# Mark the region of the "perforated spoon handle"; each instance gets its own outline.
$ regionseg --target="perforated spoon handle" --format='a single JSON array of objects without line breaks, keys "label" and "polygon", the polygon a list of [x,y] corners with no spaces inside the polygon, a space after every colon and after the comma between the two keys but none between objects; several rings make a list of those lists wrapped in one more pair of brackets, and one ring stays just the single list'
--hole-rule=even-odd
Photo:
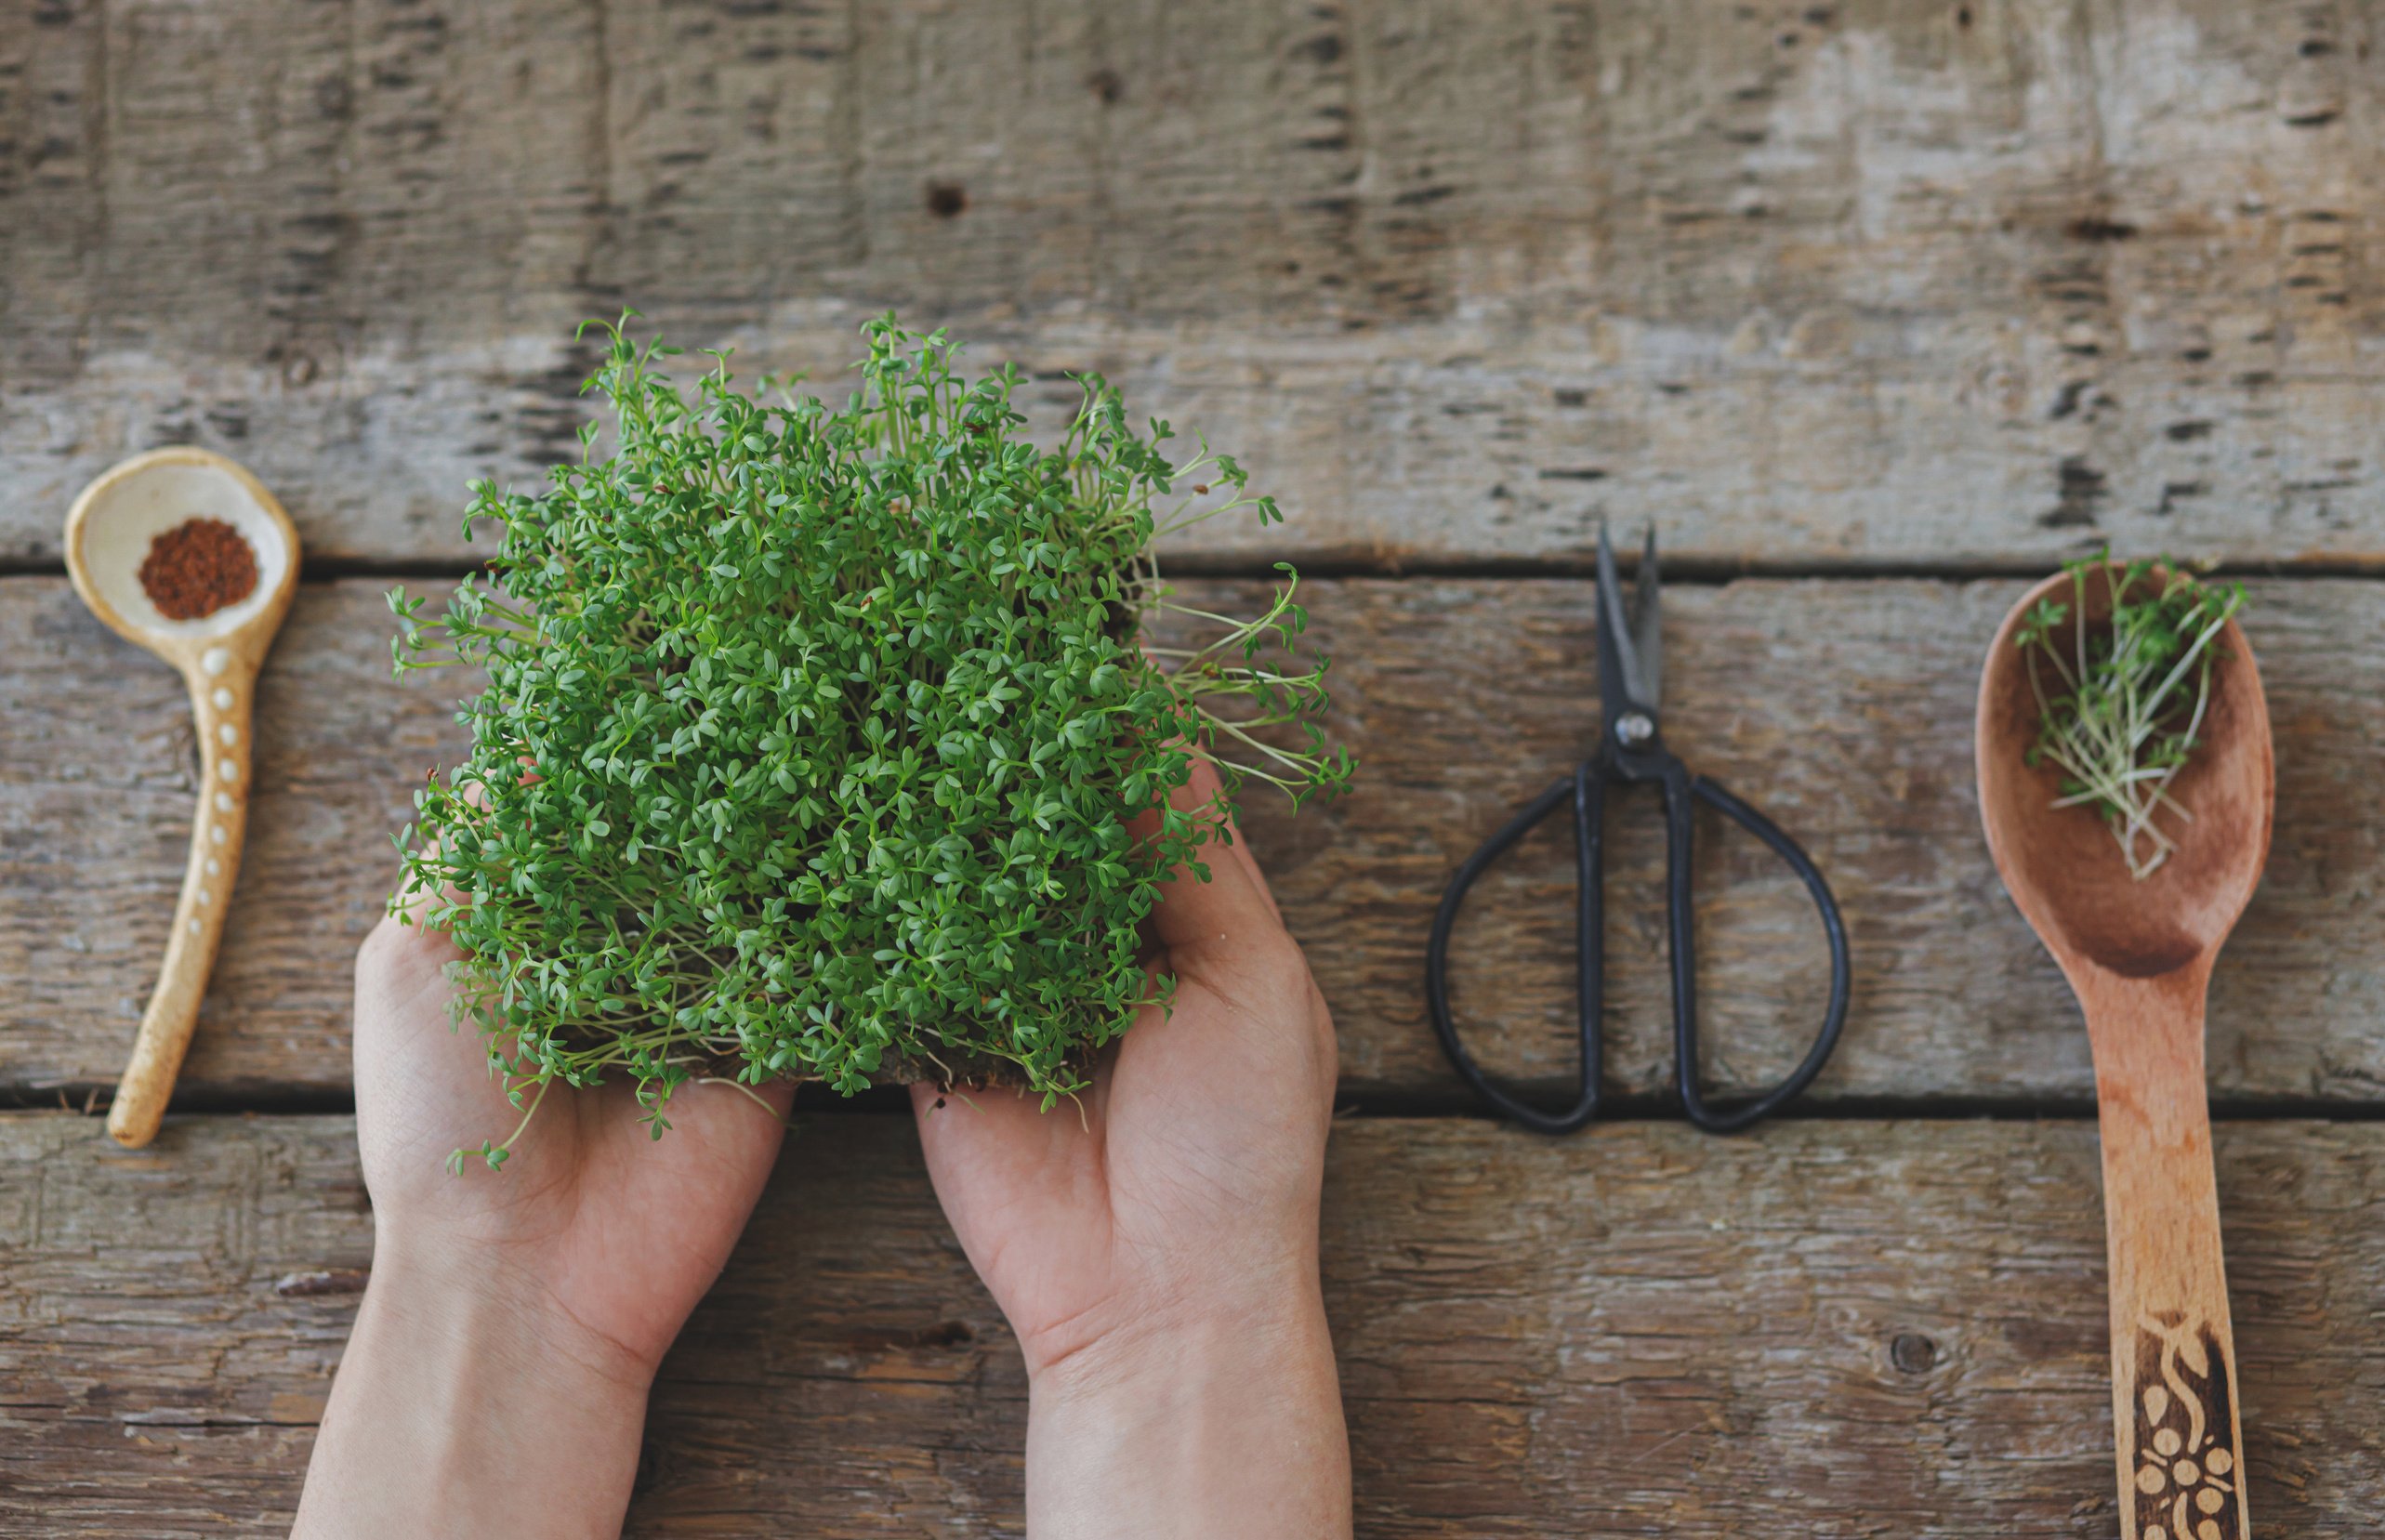
[{"label": "perforated spoon handle", "polygon": [[129,1149],[147,1145],[157,1134],[191,1040],[226,921],[244,840],[247,812],[253,700],[259,659],[239,647],[209,649],[185,669],[201,749],[202,780],[186,868],[159,980],[149,1002],[107,1120],[109,1134]]}]

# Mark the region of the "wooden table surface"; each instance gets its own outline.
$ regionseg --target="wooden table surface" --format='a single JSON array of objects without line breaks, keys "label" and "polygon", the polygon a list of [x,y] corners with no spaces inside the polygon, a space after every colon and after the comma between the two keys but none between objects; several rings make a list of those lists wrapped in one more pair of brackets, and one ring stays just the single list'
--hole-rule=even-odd
[{"label": "wooden table surface", "polygon": [[[573,323],[633,303],[676,340],[831,382],[887,307],[1028,367],[1047,418],[1087,366],[1246,461],[1290,521],[1200,532],[1169,559],[1222,600],[1299,561],[1339,684],[1333,731],[1364,765],[1352,797],[1294,822],[1258,802],[1249,828],[1341,1023],[1346,1092],[1328,1178],[1325,1259],[1366,1535],[2114,1536],[2092,1072],[2073,1001],[1996,882],[1970,793],[1969,709],[1982,650],[2023,579],[2097,546],[2219,559],[2245,577],[2277,734],[2278,829],[2267,875],[2214,982],[2210,1066],[2257,1533],[2374,1535],[2385,1487],[2385,289],[2368,233],[2385,211],[2385,4],[2246,7],[2230,0],[32,0],[0,8],[0,1530],[12,1534],[261,1535],[283,1531],[372,1247],[349,1120],[348,963],[388,884],[409,783],[456,744],[444,691],[389,680],[385,587],[449,583],[477,559],[456,528],[468,478],[527,480],[573,446],[590,356]],[[1614,830],[1610,1071],[1626,1119],[1552,1143],[1478,1117],[1433,1049],[1420,1003],[1424,928],[1453,864],[1590,741],[1594,668],[1586,564],[1599,517],[1663,525],[1674,745],[1801,836],[1843,901],[1856,967],[1845,1046],[1796,1118],[1722,1142],[1666,1117],[1661,856],[1644,815]],[[938,1217],[905,1117],[874,1099],[808,1118],[735,1260],[665,1369],[632,1534],[1016,1535],[1024,1384],[1015,1348]],[[307,542],[307,581],[260,690],[253,846],[176,1115],[152,1149],[121,1152],[81,1112],[115,1079],[162,947],[195,783],[179,683],[88,618],[63,580],[58,532],[73,490],[124,454],[177,441],[229,452],[280,492]],[[1696,877],[1712,1084],[1757,1085],[1795,1059],[1827,981],[1804,901],[1769,859],[1705,824]],[[1551,837],[1486,884],[1459,935],[1459,1005],[1501,1068],[1547,1087],[1565,1073],[1571,875]]]}]

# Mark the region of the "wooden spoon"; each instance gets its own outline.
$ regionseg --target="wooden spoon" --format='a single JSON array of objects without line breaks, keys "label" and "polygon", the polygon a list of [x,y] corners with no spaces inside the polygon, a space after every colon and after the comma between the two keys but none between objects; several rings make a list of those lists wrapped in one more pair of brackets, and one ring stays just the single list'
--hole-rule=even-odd
[{"label": "wooden spoon", "polygon": [[[254,758],[250,739],[255,685],[264,656],[288,609],[299,568],[299,541],[284,510],[253,475],[228,458],[193,448],[169,448],[128,459],[94,480],[74,501],[64,530],[67,564],[77,592],[103,623],[178,669],[190,691],[201,749],[201,789],[189,858],[164,963],[108,1118],[109,1133],[127,1148],[146,1145],[159,1127],[192,1032],[220,939],[243,848]],[[194,518],[222,520],[243,534],[257,559],[257,584],[246,598],[197,620],[169,620],[151,600],[138,575],[154,536]]]},{"label": "wooden spoon", "polygon": [[[2113,1398],[2123,1540],[2250,1540],[2241,1422],[2207,1104],[2204,1029],[2207,988],[2217,954],[2256,887],[2272,838],[2273,769],[2268,712],[2252,651],[2233,621],[2224,629],[2200,744],[2170,789],[2193,820],[2162,816],[2179,849],[2142,882],[2132,877],[2113,836],[2089,808],[2053,809],[2060,775],[2023,758],[2036,736],[2038,711],[2015,634],[2027,611],[2044,598],[2076,606],[2067,573],[2034,587],[2005,619],[1987,657],[1978,699],[1975,745],[1978,789],[1987,840],[2007,888],[2070,981],[2084,1010],[2096,1070],[2109,1258]],[[2089,578],[2087,624],[2109,618],[2109,585]]]}]

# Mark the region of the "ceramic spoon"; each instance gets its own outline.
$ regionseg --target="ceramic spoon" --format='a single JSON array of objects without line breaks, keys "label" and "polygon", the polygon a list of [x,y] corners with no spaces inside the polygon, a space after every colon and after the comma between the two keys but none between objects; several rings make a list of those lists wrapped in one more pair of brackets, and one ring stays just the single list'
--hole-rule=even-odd
[{"label": "ceramic spoon", "polygon": [[[2084,1009],[2096,1072],[2109,1259],[2113,1396],[2123,1540],[2249,1540],[2242,1433],[2206,1094],[2204,1029],[2207,988],[2217,954],[2255,888],[2271,841],[2273,772],[2268,712],[2253,654],[2236,624],[2226,625],[2200,744],[2170,789],[2192,821],[2164,820],[2179,849],[2144,881],[2133,879],[2113,837],[2089,808],[2054,809],[2058,772],[2025,763],[2039,715],[2014,632],[2039,599],[2072,602],[2071,579],[2062,574],[2031,590],[2004,621],[1987,658],[1978,700],[1975,745],[1978,788],[1988,844],[2012,898],[2067,976]],[[2105,619],[2109,594],[2089,578],[2089,620]]]},{"label": "ceramic spoon", "polygon": [[[251,733],[254,690],[263,658],[288,609],[298,572],[299,544],[293,525],[276,500],[244,467],[204,450],[174,447],[137,456],[104,473],[79,494],[68,517],[64,539],[68,567],[77,592],[103,623],[178,669],[189,687],[201,750],[201,790],[187,866],[161,972],[108,1117],[110,1134],[127,1148],[147,1145],[159,1127],[192,1031],[220,938],[244,842],[253,761]],[[245,599],[197,620],[169,620],[152,603],[137,574],[155,535],[194,518],[220,520],[241,532],[257,559],[257,585]]]}]

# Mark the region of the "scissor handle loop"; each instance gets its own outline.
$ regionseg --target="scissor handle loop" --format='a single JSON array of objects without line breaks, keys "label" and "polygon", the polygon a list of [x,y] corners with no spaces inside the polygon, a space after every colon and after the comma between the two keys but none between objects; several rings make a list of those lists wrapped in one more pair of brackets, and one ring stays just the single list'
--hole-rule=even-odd
[{"label": "scissor handle loop", "polygon": [[[1667,809],[1668,942],[1673,975],[1677,1082],[1686,1115],[1697,1126],[1718,1134],[1741,1130],[1774,1111],[1811,1084],[1834,1050],[1841,1032],[1851,992],[1851,964],[1842,916],[1824,877],[1799,846],[1769,819],[1711,781],[1691,775],[1667,755],[1659,779]],[[1462,863],[1443,894],[1426,950],[1428,1008],[1443,1051],[1463,1080],[1498,1112],[1542,1134],[1561,1135],[1579,1130],[1598,1115],[1602,1055],[1602,807],[1606,770],[1598,762],[1586,762],[1529,802]],[[1725,1110],[1711,1106],[1697,1088],[1693,918],[1690,890],[1692,797],[1706,802],[1761,840],[1802,879],[1821,915],[1831,955],[1832,987],[1823,1026],[1806,1058],[1789,1076],[1751,1101]],[[1466,1048],[1456,1028],[1448,1001],[1447,948],[1462,900],[1484,870],[1563,804],[1574,810],[1577,873],[1576,954],[1579,1072],[1575,1101],[1563,1112],[1551,1112],[1522,1101],[1491,1080]]]},{"label": "scissor handle loop", "polygon": [[[1427,949],[1427,993],[1430,1014],[1445,1054],[1465,1083],[1500,1112],[1540,1133],[1561,1136],[1585,1126],[1597,1115],[1602,1052],[1597,1004],[1601,995],[1600,931],[1602,908],[1599,835],[1604,782],[1587,762],[1558,781],[1525,806],[1460,865],[1444,892],[1432,925]],[[1448,1000],[1447,947],[1463,898],[1484,870],[1561,805],[1570,803],[1574,809],[1577,869],[1577,992],[1580,1068],[1576,1099],[1569,1110],[1554,1114],[1517,1099],[1493,1081],[1475,1061],[1456,1033]]]},{"label": "scissor handle loop", "polygon": [[[1849,1004],[1852,973],[1842,915],[1823,875],[1795,840],[1758,810],[1710,780],[1681,771],[1676,760],[1665,781],[1668,833],[1668,926],[1674,992],[1677,1085],[1686,1114],[1693,1124],[1714,1134],[1742,1131],[1802,1092],[1815,1079],[1838,1044]],[[1803,881],[1822,920],[1831,957],[1832,982],[1823,1024],[1804,1060],[1788,1076],[1752,1100],[1721,1110],[1707,1102],[1698,1088],[1693,922],[1689,882],[1692,821],[1683,793],[1713,807],[1763,842]]]}]

